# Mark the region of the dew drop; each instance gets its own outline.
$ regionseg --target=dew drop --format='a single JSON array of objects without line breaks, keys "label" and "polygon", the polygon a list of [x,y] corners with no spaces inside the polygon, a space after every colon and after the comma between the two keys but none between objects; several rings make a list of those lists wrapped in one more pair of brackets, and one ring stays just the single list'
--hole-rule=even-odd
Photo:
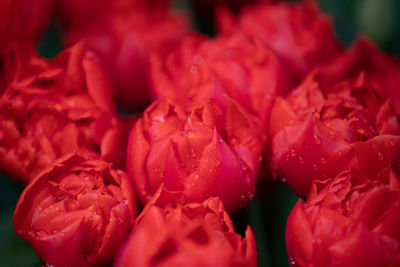
[{"label": "dew drop", "polygon": [[198,69],[197,66],[193,65],[190,67],[190,72],[193,73],[197,73]]},{"label": "dew drop", "polygon": [[327,160],[323,157],[321,157],[320,160],[321,164],[327,164]]},{"label": "dew drop", "polygon": [[195,180],[198,180],[199,179],[199,175],[197,174],[195,174],[194,177]]},{"label": "dew drop", "polygon": [[294,258],[289,258],[289,264],[291,265],[295,265],[295,261]]},{"label": "dew drop", "polygon": [[258,159],[259,162],[262,162],[263,158],[262,156],[259,156]]},{"label": "dew drop", "polygon": [[245,199],[245,195],[241,195],[240,198],[241,202],[242,201]]},{"label": "dew drop", "polygon": [[186,136],[190,139],[194,138],[195,137],[195,133],[192,131],[188,130],[186,133]]},{"label": "dew drop", "polygon": [[318,171],[320,168],[320,166],[316,163],[315,162],[312,166],[312,167],[314,171]]},{"label": "dew drop", "polygon": [[379,161],[383,160],[383,155],[380,151],[377,153],[378,159],[379,160],[381,160]]},{"label": "dew drop", "polygon": [[319,145],[323,144],[322,143],[322,141],[320,137],[316,135],[314,135],[314,139],[316,144]]},{"label": "dew drop", "polygon": [[52,233],[53,235],[59,232],[59,230],[58,229],[54,229],[51,231],[51,235]]},{"label": "dew drop", "polygon": [[395,146],[395,144],[393,140],[390,140],[389,143],[390,146]]},{"label": "dew drop", "polygon": [[216,165],[219,166],[220,166],[221,163],[220,160],[216,160]]},{"label": "dew drop", "polygon": [[304,156],[299,156],[298,159],[299,162],[302,166],[305,162],[305,161],[303,157]]},{"label": "dew drop", "polygon": [[296,151],[293,147],[290,152],[290,154],[292,158],[296,157]]},{"label": "dew drop", "polygon": [[287,180],[285,176],[281,176],[283,177],[280,177],[280,181],[283,183],[286,183]]},{"label": "dew drop", "polygon": [[290,160],[290,154],[286,154],[285,159],[288,163]]},{"label": "dew drop", "polygon": [[127,205],[128,204],[128,200],[127,199],[123,199],[123,204]]}]

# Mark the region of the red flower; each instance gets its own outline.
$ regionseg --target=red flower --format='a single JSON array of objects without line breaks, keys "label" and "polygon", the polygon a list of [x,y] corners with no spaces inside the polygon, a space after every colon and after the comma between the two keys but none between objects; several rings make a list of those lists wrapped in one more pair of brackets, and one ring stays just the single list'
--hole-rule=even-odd
[{"label": "red flower", "polygon": [[251,200],[254,193],[256,179],[260,165],[265,138],[260,121],[248,114],[244,109],[234,102],[229,100],[225,112],[223,112],[211,103],[199,106],[188,107],[171,104],[165,101],[156,102],[146,109],[142,119],[138,121],[130,136],[127,153],[127,166],[129,175],[133,179],[138,195],[143,203],[146,203],[163,182],[167,190],[182,190],[189,201],[202,201],[213,196],[221,198],[227,210],[232,211],[241,207]]},{"label": "red flower", "polygon": [[14,214],[13,220],[16,231],[22,238],[30,242],[37,255],[49,265],[62,266],[96,266],[110,263],[119,247],[128,235],[135,221],[136,213],[136,203],[133,188],[128,177],[124,172],[112,169],[109,164],[100,159],[89,159],[76,154],[68,154],[58,160],[51,166],[38,175],[24,190],[17,204]]},{"label": "red flower", "polygon": [[397,113],[400,117],[400,96],[399,92],[400,76],[400,62],[396,59],[382,53],[372,42],[362,36],[355,43],[351,49],[342,53],[328,62],[322,67],[323,81],[330,84],[342,79],[349,78],[361,71],[364,71],[367,79],[371,87],[373,87],[381,97],[387,98],[391,98]]},{"label": "red flower", "polygon": [[400,125],[391,101],[379,98],[365,81],[363,73],[359,75],[356,79],[344,81],[334,86],[321,89],[317,73],[315,72],[310,74],[298,88],[285,98],[277,98],[272,110],[269,128],[269,133],[272,139],[272,167],[288,184],[299,197],[306,197],[311,185],[312,180],[320,180],[334,177],[339,173],[350,168],[357,168],[369,177],[374,177],[380,169],[389,165],[398,170],[400,155],[399,151],[400,141]]},{"label": "red flower", "polygon": [[228,214],[224,209],[222,202],[217,198],[210,198],[201,203],[194,203],[183,204],[183,194],[179,192],[168,192],[162,185],[139,216],[137,220],[137,224],[128,241],[119,254],[115,266],[136,266],[140,267],[151,266],[246,266],[257,266],[256,247],[252,230],[248,226],[244,240],[235,232]]},{"label": "red flower", "polygon": [[26,183],[42,169],[64,154],[77,151],[99,154],[100,150],[100,144],[104,135],[112,126],[112,119],[115,115],[113,105],[110,101],[111,89],[105,73],[92,53],[79,44],[64,52],[52,61],[45,60],[34,54],[32,50],[26,51],[27,47],[15,47],[4,53],[2,60],[4,67],[5,87],[0,98],[0,165],[2,169],[21,181]]},{"label": "red flower", "polygon": [[35,43],[38,42],[49,21],[51,13],[51,0],[2,0],[0,3],[0,52],[9,46],[13,41],[31,41]]},{"label": "red flower", "polygon": [[400,266],[400,231],[398,226],[400,222],[400,186],[398,177],[391,170],[387,169],[380,174],[379,182],[368,181],[366,177],[353,172],[345,172],[336,177],[333,181],[315,182],[306,203],[298,202],[289,216],[286,228],[286,240],[289,262],[296,266]]},{"label": "red flower", "polygon": [[273,52],[260,42],[238,33],[219,36],[215,39],[209,39],[203,36],[191,34],[186,36],[179,47],[168,54],[167,58],[152,58],[152,87],[157,98],[165,97],[177,103],[204,103],[211,99],[223,108],[225,104],[226,94],[240,103],[251,112],[264,118],[268,109],[271,95],[282,95],[289,89],[291,82],[291,77],[281,64]]},{"label": "red flower", "polygon": [[[186,30],[187,22],[183,16],[168,14],[168,5],[164,4],[151,8],[144,8],[138,3],[126,3],[122,1],[116,1],[112,4],[104,5],[103,15],[84,23],[79,23],[81,16],[69,16],[70,19],[79,21],[76,24],[73,20],[73,26],[66,29],[65,43],[69,45],[81,40],[85,41],[91,49],[97,52],[108,67],[116,92],[117,103],[127,108],[145,108],[150,102],[149,73],[149,59],[151,53],[163,54],[173,48]],[[61,12],[73,12],[83,4],[87,4],[93,1],[84,0],[77,2],[62,1],[60,7]],[[63,5],[71,5],[71,10],[64,10]],[[89,14],[95,15],[90,8],[86,10]]]},{"label": "red flower", "polygon": [[226,32],[237,30],[251,37],[260,39],[286,61],[289,68],[297,74],[298,78],[302,77],[316,66],[336,56],[341,49],[339,44],[335,37],[330,20],[319,11],[314,1],[305,1],[301,3],[272,3],[262,2],[253,6],[244,7],[236,19],[224,9],[217,18],[220,32]]}]

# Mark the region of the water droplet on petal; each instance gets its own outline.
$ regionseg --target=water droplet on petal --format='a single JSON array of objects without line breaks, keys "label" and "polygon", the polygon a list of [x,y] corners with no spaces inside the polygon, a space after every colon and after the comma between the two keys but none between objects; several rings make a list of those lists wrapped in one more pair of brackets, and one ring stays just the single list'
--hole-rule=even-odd
[{"label": "water droplet on petal", "polygon": [[240,198],[241,202],[242,201],[245,199],[245,195],[241,195]]},{"label": "water droplet on petal", "polygon": [[321,157],[320,160],[321,164],[326,164],[327,162],[327,160],[323,157]]},{"label": "water droplet on petal", "polygon": [[285,176],[281,176],[283,177],[280,177],[280,181],[283,183],[286,183],[287,180]]},{"label": "water droplet on petal", "polygon": [[293,147],[290,152],[290,154],[292,158],[296,157],[296,151]]},{"label": "water droplet on petal", "polygon": [[190,72],[193,73],[197,73],[198,69],[198,67],[194,65],[193,64],[190,68]]},{"label": "water droplet on petal", "polygon": [[389,143],[390,146],[395,146],[395,144],[393,140],[390,140]]},{"label": "water droplet on petal", "polygon": [[323,144],[322,143],[322,141],[320,137],[316,135],[314,135],[314,139],[316,144],[319,145]]},{"label": "water droplet on petal", "polygon": [[302,166],[305,162],[305,161],[303,157],[301,156],[299,156],[298,159],[299,162]]},{"label": "water droplet on petal", "polygon": [[285,158],[288,163],[290,160],[290,155],[288,154],[286,154]]},{"label": "water droplet on petal", "polygon": [[294,258],[289,258],[289,264],[291,265],[295,265],[295,261]]},{"label": "water droplet on petal", "polygon": [[383,156],[382,152],[379,151],[377,154],[378,158],[378,160],[381,160],[379,161],[383,160]]},{"label": "water droplet on petal", "polygon": [[320,167],[317,163],[314,163],[312,166],[312,167],[314,171],[318,171]]},{"label": "water droplet on petal", "polygon": [[262,156],[259,156],[258,159],[259,162],[262,162],[263,158]]}]

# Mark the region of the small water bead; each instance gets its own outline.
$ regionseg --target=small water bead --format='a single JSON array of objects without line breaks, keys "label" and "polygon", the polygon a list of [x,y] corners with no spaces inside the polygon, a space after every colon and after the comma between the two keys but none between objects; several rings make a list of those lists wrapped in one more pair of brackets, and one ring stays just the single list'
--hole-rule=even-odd
[{"label": "small water bead", "polygon": [[258,159],[259,162],[262,162],[263,158],[262,156],[259,156]]},{"label": "small water bead", "polygon": [[56,234],[60,231],[57,229],[53,229],[51,232],[52,235]]},{"label": "small water bead", "polygon": [[190,139],[194,138],[196,135],[193,131],[188,130],[186,133],[186,136]]},{"label": "small water bead", "polygon": [[282,183],[286,183],[287,180],[286,177],[282,176],[281,178],[280,176],[280,180]]},{"label": "small water bead", "polygon": [[245,195],[241,195],[240,198],[241,201],[245,200]]},{"label": "small water bead", "polygon": [[197,65],[201,65],[203,62],[203,57],[200,55],[195,55],[193,58],[193,63]]},{"label": "small water bead", "polygon": [[296,264],[294,258],[289,258],[289,264],[291,265],[295,265]]},{"label": "small water bead", "polygon": [[314,171],[318,171],[320,168],[320,166],[316,163],[315,162],[312,166],[312,167]]},{"label": "small water bead", "polygon": [[377,154],[378,158],[378,160],[381,160],[379,161],[383,160],[383,156],[382,152],[379,151]]},{"label": "small water bead", "polygon": [[198,180],[199,178],[199,174],[195,174],[194,177],[195,180]]},{"label": "small water bead", "polygon": [[193,64],[190,68],[190,72],[193,73],[197,73],[198,69],[198,67],[194,65]]},{"label": "small water bead", "polygon": [[321,157],[320,160],[321,164],[327,164],[327,160],[323,157]]},{"label": "small water bead", "polygon": [[290,154],[286,154],[285,159],[288,163],[290,160]]},{"label": "small water bead", "polygon": [[321,145],[322,144],[322,140],[319,136],[315,135],[314,134],[314,139],[316,144],[319,145]]},{"label": "small water bead", "polygon": [[290,151],[290,154],[292,158],[296,157],[296,151],[293,147]]},{"label": "small water bead", "polygon": [[305,161],[303,157],[301,156],[299,156],[298,159],[299,162],[302,166],[305,162]]},{"label": "small water bead", "polygon": [[395,146],[395,142],[392,140],[390,140],[389,143],[390,146]]}]

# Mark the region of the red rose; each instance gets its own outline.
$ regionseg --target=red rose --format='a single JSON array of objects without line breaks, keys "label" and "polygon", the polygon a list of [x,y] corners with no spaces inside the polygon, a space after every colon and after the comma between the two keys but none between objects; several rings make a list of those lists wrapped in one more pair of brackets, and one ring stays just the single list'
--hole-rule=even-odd
[{"label": "red rose", "polygon": [[248,226],[244,240],[235,232],[232,223],[221,201],[217,198],[210,198],[201,203],[194,203],[183,204],[183,194],[178,192],[168,192],[162,185],[139,216],[137,220],[137,224],[128,241],[119,254],[115,266],[136,266],[140,267],[151,266],[250,266],[257,266],[256,246],[252,230]]},{"label": "red rose", "polygon": [[341,49],[332,29],[331,21],[324,15],[320,13],[314,1],[305,1],[300,3],[284,3],[286,2],[272,3],[262,2],[256,5],[244,7],[238,17],[235,18],[225,10],[219,13],[217,20],[220,32],[240,31],[251,37],[260,39],[286,61],[288,67],[297,74],[298,78],[302,77],[316,66],[336,56]]},{"label": "red rose", "polygon": [[27,41],[38,42],[50,19],[52,4],[51,6],[52,0],[2,0],[0,3],[0,52],[13,42],[16,41]]},{"label": "red rose", "polygon": [[391,170],[386,169],[381,175],[379,182],[370,182],[366,177],[353,172],[345,172],[336,177],[333,181],[315,182],[306,203],[298,202],[292,211],[288,218],[286,229],[286,240],[289,263],[296,266],[400,266],[400,232],[398,226],[400,222],[400,186],[398,177]]},{"label": "red rose", "polygon": [[273,52],[259,41],[247,37],[242,34],[238,33],[219,36],[215,39],[209,39],[203,36],[191,34],[186,36],[179,47],[168,54],[166,58],[153,58],[151,75],[153,91],[158,98],[166,97],[177,103],[203,103],[212,99],[220,106],[224,106],[226,95],[236,100],[251,112],[263,118],[269,106],[270,96],[275,94],[282,95],[290,88],[291,77],[281,64]]},{"label": "red rose", "polygon": [[100,159],[89,159],[76,154],[69,154],[60,158],[51,166],[38,175],[24,190],[18,202],[14,213],[13,222],[17,233],[31,244],[37,255],[49,265],[62,266],[97,266],[110,263],[119,247],[129,234],[136,217],[136,203],[132,185],[128,177],[124,172],[112,169],[109,164]]},{"label": "red rose", "polygon": [[0,168],[21,181],[26,183],[43,168],[62,155],[75,151],[94,153],[100,153],[100,144],[104,135],[112,126],[112,119],[115,115],[113,105],[110,101],[111,89],[105,73],[92,53],[79,44],[64,52],[51,61],[39,57],[32,52],[21,51],[18,46],[5,52],[2,58],[4,67],[2,75],[8,78],[0,99]]},{"label": "red rose", "polygon": [[400,62],[396,59],[382,53],[372,42],[361,36],[349,51],[345,51],[325,64],[321,69],[323,74],[322,77],[324,82],[330,84],[342,79],[349,78],[361,71],[364,71],[369,84],[374,88],[381,97],[387,98],[391,98],[397,113],[400,117],[400,96],[399,92],[400,76]]},{"label": "red rose", "polygon": [[156,102],[146,109],[141,120],[137,122],[129,138],[127,154],[127,166],[129,175],[133,179],[137,193],[142,202],[146,203],[163,182],[167,190],[182,190],[189,201],[202,201],[210,197],[220,197],[228,211],[235,210],[245,205],[251,200],[254,193],[256,179],[260,165],[265,139],[260,121],[249,114],[241,107],[229,99],[225,113],[211,103],[190,108],[180,105],[174,105],[164,101]]},{"label": "red rose", "polygon": [[[108,67],[116,92],[116,99],[118,104],[130,109],[135,108],[145,108],[150,102],[149,73],[149,59],[151,53],[163,54],[173,48],[186,30],[187,26],[187,22],[185,18],[181,16],[169,14],[167,5],[163,5],[153,9],[147,8],[140,8],[139,4],[131,4],[122,9],[117,6],[125,2],[117,1],[107,8],[103,15],[91,20],[85,24],[75,23],[78,24],[66,29],[65,43],[68,45],[73,44],[80,40],[84,40],[90,48],[97,52]],[[80,3],[73,3],[72,6],[80,7]],[[80,22],[81,16],[72,17]],[[67,3],[72,4],[68,1],[63,1]]]},{"label": "red rose", "polygon": [[400,155],[399,151],[400,141],[400,125],[391,101],[379,98],[367,84],[363,74],[351,80],[344,81],[332,87],[322,88],[317,73],[313,72],[290,94],[285,98],[277,98],[272,110],[269,128],[269,133],[272,139],[272,167],[288,184],[299,197],[306,197],[313,180],[320,180],[334,177],[339,173],[350,168],[357,168],[369,177],[374,177],[380,169],[389,165],[398,170]]}]

